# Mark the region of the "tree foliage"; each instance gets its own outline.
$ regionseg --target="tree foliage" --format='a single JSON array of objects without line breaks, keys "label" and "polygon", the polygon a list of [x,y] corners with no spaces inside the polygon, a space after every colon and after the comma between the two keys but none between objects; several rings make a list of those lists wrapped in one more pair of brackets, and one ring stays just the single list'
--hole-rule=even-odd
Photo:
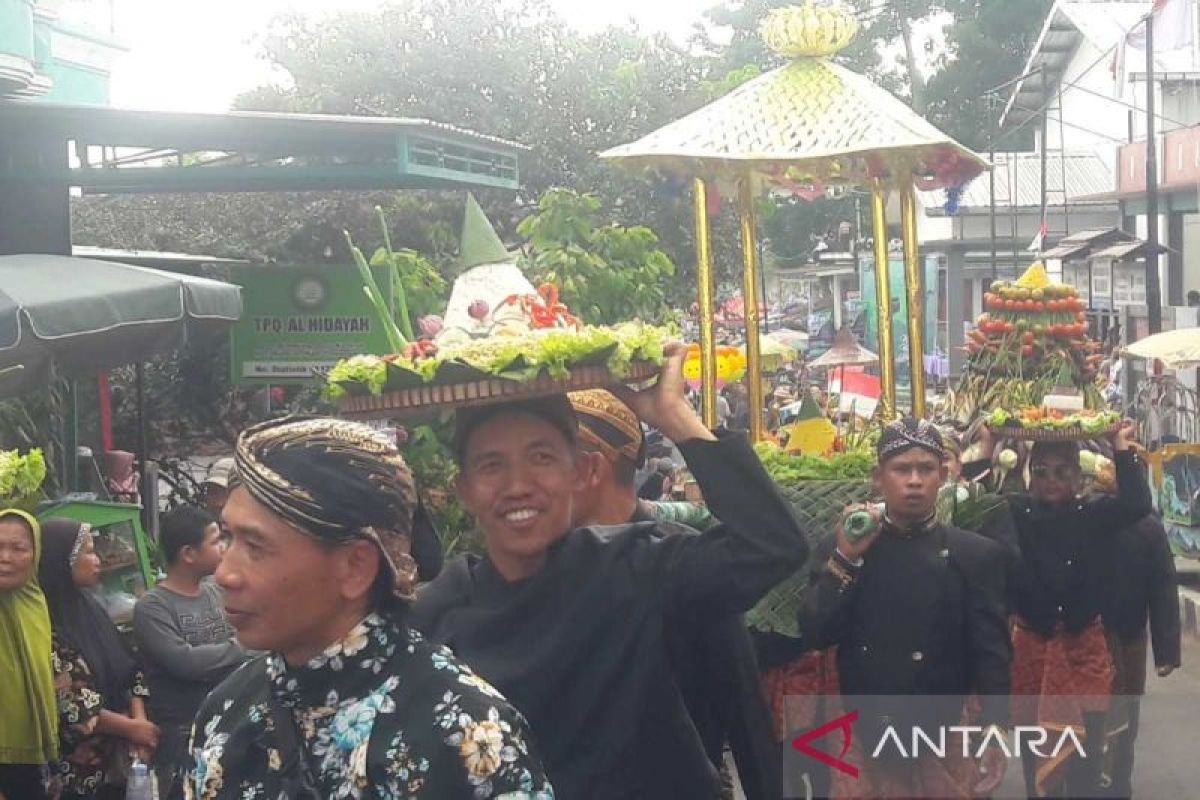
[{"label": "tree foliage", "polygon": [[[634,312],[656,319],[666,306],[687,308],[696,299],[689,182],[630,176],[597,158],[599,150],[638,138],[782,62],[758,40],[758,27],[767,10],[793,0],[726,0],[707,13],[687,47],[625,26],[585,35],[569,27],[544,0],[392,0],[370,11],[327,15],[318,20],[292,15],[279,18],[262,41],[263,55],[286,76],[286,83],[251,91],[237,100],[239,109],[431,118],[519,141],[531,149],[521,157],[521,192],[481,191],[479,198],[504,239],[515,241],[519,229],[531,239],[528,262],[535,275],[560,277],[567,301],[591,321],[607,321]],[[413,317],[432,307],[439,288],[429,270],[450,281],[462,194],[433,192],[313,192],[85,197],[74,202],[75,241],[102,246],[197,253],[300,264],[347,260],[343,229],[369,254],[383,244],[373,208],[383,206],[403,274],[412,276]],[[862,20],[862,34],[836,59],[908,99],[913,93],[911,69],[916,59],[929,62],[923,97],[930,120],[968,145],[983,150],[1002,102],[989,104],[984,91],[1019,74],[1051,0],[846,0]],[[150,366],[151,400],[165,443],[207,426],[221,439],[260,410],[254,394],[230,389],[222,348],[206,347]],[[810,203],[787,202],[762,219],[771,249],[791,262],[855,217],[852,196]],[[713,250],[719,283],[737,288],[741,262],[735,215],[724,211],[713,219]],[[909,24],[937,15],[945,16],[945,50],[934,58],[914,47],[911,59],[900,40]],[[133,389],[117,376],[117,391],[130,398]],[[308,402],[304,394],[292,394],[287,404]],[[119,405],[119,420],[128,420],[129,405]]]},{"label": "tree foliage", "polygon": [[596,196],[565,189],[551,189],[540,198],[537,211],[522,222],[517,230],[529,240],[528,270],[539,282],[548,281],[560,287],[562,300],[585,322],[596,324],[613,324],[631,318],[660,322],[667,313],[664,285],[675,273],[674,263],[658,246],[658,237],[648,227],[598,223],[601,202]]},{"label": "tree foliage", "polygon": [[[969,147],[982,151],[987,149],[1010,90],[988,94],[990,90],[1020,75],[1046,16],[1052,4],[1051,0],[943,0],[946,10],[954,16],[945,29],[947,49],[937,62],[937,70],[928,83],[928,118],[943,130]],[[1020,138],[1004,138],[996,145],[999,150],[1020,149],[1031,140],[1032,132],[1027,130]]]}]

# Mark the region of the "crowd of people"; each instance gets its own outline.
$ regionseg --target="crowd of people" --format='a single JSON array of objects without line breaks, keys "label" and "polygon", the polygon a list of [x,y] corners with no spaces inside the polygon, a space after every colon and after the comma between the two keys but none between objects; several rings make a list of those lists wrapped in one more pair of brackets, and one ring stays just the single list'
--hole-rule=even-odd
[{"label": "crowd of people", "polygon": [[[455,418],[456,492],[482,531],[486,552],[445,562],[412,474],[391,439],[354,422],[312,417],[273,419],[242,432],[233,459],[214,466],[205,508],[180,507],[163,518],[160,546],[167,576],[139,600],[134,617],[135,656],[88,590],[99,577],[89,529],[78,522],[0,511],[0,795],[8,800],[118,797],[131,759],[153,765],[163,798],[700,799],[730,797],[733,774],[748,800],[783,797],[788,780],[782,755],[789,720],[764,689],[767,672],[793,695],[930,696],[919,715],[881,701],[860,706],[864,726],[895,722],[955,724],[968,716],[987,736],[1015,725],[1078,726],[1087,751],[1065,759],[1022,758],[1029,796],[1129,797],[1137,700],[1122,707],[1120,735],[1103,759],[1119,696],[1136,697],[1144,686],[1148,617],[1158,673],[1164,677],[1181,663],[1173,566],[1127,426],[1111,434],[1116,486],[1086,495],[1075,444],[1039,443],[1032,450],[1030,494],[1005,496],[1002,524],[972,534],[938,515],[939,494],[988,472],[992,461],[958,463],[962,442],[926,420],[898,419],[879,437],[875,483],[884,504],[861,508],[878,524],[861,539],[845,530],[804,531],[742,434],[706,428],[686,396],[681,351],[670,347],[660,380],[646,390],[598,390],[459,409]],[[813,779],[829,797],[973,797],[994,793],[1007,768],[1003,750],[986,746],[976,758],[870,759],[858,744],[843,756],[861,769],[857,779],[835,769]],[[742,616],[783,580],[803,569],[810,575],[798,610],[798,637],[751,633]],[[702,491],[704,507],[670,499],[677,463],[654,452],[647,427],[671,444]],[[1096,698],[1087,708],[1040,701],[1069,695]]]}]

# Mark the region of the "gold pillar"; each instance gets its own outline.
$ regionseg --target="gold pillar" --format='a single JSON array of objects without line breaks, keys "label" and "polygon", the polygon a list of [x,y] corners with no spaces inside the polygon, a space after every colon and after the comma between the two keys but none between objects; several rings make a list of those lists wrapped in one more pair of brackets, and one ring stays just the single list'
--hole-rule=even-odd
[{"label": "gold pillar", "polygon": [[717,426],[715,325],[714,315],[715,305],[713,274],[705,184],[703,179],[695,178],[693,184],[696,258],[697,262],[698,297],[700,325],[700,344],[702,375],[702,417],[706,426],[713,428]]},{"label": "gold pillar", "polygon": [[874,244],[875,276],[876,286],[878,342],[881,379],[881,392],[880,401],[883,406],[883,418],[890,421],[896,414],[896,390],[888,238],[886,208],[887,194],[881,179],[872,180],[871,193],[872,233]]},{"label": "gold pillar", "polygon": [[743,293],[747,364],[746,380],[748,385],[749,433],[752,443],[763,439],[763,396],[759,317],[758,308],[759,270],[754,199],[750,177],[745,175],[739,184],[739,211],[744,268],[743,273]]},{"label": "gold pillar", "polygon": [[912,415],[919,419],[924,417],[926,409],[924,359],[925,351],[924,340],[925,300],[922,269],[917,238],[917,214],[914,187],[910,184],[900,188],[902,234],[907,302],[907,317],[909,340],[910,379],[912,394]]}]

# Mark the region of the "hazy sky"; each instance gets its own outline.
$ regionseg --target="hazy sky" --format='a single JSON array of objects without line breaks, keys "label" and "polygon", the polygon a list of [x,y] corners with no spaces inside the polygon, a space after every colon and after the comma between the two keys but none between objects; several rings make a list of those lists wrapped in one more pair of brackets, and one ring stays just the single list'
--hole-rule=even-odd
[{"label": "hazy sky", "polygon": [[[270,18],[289,9],[315,15],[344,9],[359,10],[380,6],[379,0],[207,0],[202,4],[184,3],[179,0],[113,0],[116,33],[131,50],[119,62],[112,80],[113,103],[117,106],[174,110],[225,111],[236,94],[273,79],[267,64],[257,58],[258,47],[253,38],[263,33]],[[646,31],[665,32],[682,41],[692,25],[717,0],[550,0],[566,20],[586,32],[633,19]]]}]

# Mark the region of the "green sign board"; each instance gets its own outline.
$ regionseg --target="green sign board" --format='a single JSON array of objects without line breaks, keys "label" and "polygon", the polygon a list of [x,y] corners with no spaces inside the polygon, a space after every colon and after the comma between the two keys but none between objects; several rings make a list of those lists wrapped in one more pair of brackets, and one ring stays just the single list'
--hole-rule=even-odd
[{"label": "green sign board", "polygon": [[[231,365],[233,382],[243,384],[287,384],[314,383],[340,359],[362,353],[386,354],[391,348],[362,288],[361,277],[354,266],[341,264],[316,267],[245,267],[234,270],[233,281],[242,287],[244,314],[231,333]],[[376,281],[385,298],[391,294],[388,270],[374,269]]]}]

